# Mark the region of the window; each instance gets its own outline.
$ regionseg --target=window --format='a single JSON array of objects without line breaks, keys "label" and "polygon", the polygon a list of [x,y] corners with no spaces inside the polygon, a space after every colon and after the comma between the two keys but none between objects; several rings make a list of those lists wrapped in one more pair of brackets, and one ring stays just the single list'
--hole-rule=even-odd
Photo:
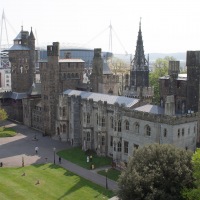
[{"label": "window", "polygon": [[96,114],[96,122],[98,126],[98,114]]},{"label": "window", "polygon": [[196,133],[196,127],[194,125],[194,133]]},{"label": "window", "polygon": [[135,125],[135,133],[137,133],[138,135],[139,131],[139,123],[136,122]]},{"label": "window", "polygon": [[125,124],[125,129],[128,130],[129,130],[129,121],[126,121]]},{"label": "window", "polygon": [[65,116],[66,115],[65,108],[64,106],[63,108],[63,116]]},{"label": "window", "polygon": [[110,145],[112,148],[113,144],[113,136],[110,136]]},{"label": "window", "polygon": [[182,136],[184,136],[184,128],[182,128]]},{"label": "window", "polygon": [[121,152],[121,142],[119,140],[117,147],[117,151],[120,152]]},{"label": "window", "polygon": [[102,127],[105,127],[105,119],[106,118],[102,117]]},{"label": "window", "polygon": [[115,119],[114,124],[114,131],[117,131],[117,123]]},{"label": "window", "polygon": [[178,137],[180,137],[180,129],[178,129]]},{"label": "window", "polygon": [[90,123],[90,116],[88,112],[87,117],[87,123]]},{"label": "window", "polygon": [[113,117],[110,117],[110,127],[113,128],[114,126],[113,121]]},{"label": "window", "polygon": [[105,145],[105,138],[106,137],[102,136],[102,145]]},{"label": "window", "polygon": [[190,134],[190,128],[188,128],[188,134]]},{"label": "window", "polygon": [[62,125],[60,123],[60,132],[63,132]]},{"label": "window", "polygon": [[146,135],[149,136],[151,135],[151,129],[149,125],[147,125],[146,128]]},{"label": "window", "polygon": [[90,131],[89,133],[88,131],[86,136],[88,137],[86,137],[88,142],[90,141]]},{"label": "window", "polygon": [[128,154],[128,147],[129,143],[126,141],[124,141],[124,153],[127,154]]},{"label": "window", "polygon": [[116,151],[116,142],[114,140],[114,151]]},{"label": "window", "polygon": [[86,115],[87,114],[83,113],[83,120],[85,123],[86,119]]},{"label": "window", "polygon": [[64,123],[63,128],[63,133],[66,133],[66,125]]},{"label": "window", "polygon": [[118,124],[118,132],[121,132],[121,121],[119,119]]},{"label": "window", "polygon": [[167,137],[167,129],[165,127],[164,132],[164,137]]}]

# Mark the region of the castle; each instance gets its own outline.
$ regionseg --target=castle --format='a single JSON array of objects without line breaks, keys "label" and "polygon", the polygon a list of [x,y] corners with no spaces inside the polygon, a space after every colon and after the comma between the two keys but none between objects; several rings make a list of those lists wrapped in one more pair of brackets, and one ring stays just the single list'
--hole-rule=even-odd
[{"label": "castle", "polygon": [[[21,122],[28,126],[36,129],[40,131],[45,135],[51,135],[54,139],[58,139],[64,142],[69,142],[74,146],[82,146],[83,150],[92,149],[99,155],[111,156],[113,160],[126,162],[133,149],[146,144],[157,143],[161,144],[166,143],[194,151],[196,148],[196,141],[199,140],[198,128],[199,118],[198,114],[199,92],[199,73],[198,69],[200,64],[199,58],[200,52],[188,52],[187,63],[190,64],[194,58],[195,62],[191,63],[188,78],[194,74],[196,78],[189,81],[185,80],[181,81],[178,75],[178,63],[170,63],[169,77],[160,79],[161,91],[161,106],[153,105],[149,103],[154,91],[149,87],[148,74],[149,76],[148,61],[144,55],[142,35],[140,25],[136,49],[136,53],[134,58],[130,75],[130,91],[127,91],[127,96],[118,96],[118,88],[119,80],[117,75],[113,75],[109,69],[107,63],[101,55],[101,49],[94,49],[93,68],[89,86],[84,92],[82,87],[83,81],[84,61],[81,59],[76,59],[68,57],[64,59],[60,59],[59,50],[59,43],[54,41],[52,45],[47,46],[47,60],[39,61],[37,59],[35,47],[35,39],[31,29],[30,34],[22,29],[18,36],[14,39],[14,43],[10,50],[9,57],[11,65],[12,92],[1,94],[1,106],[6,109],[10,118]],[[41,83],[36,83],[35,78],[35,65],[39,65]],[[187,84],[188,89],[194,89],[181,92],[177,84],[184,88]],[[190,93],[195,90],[196,98],[191,98]],[[185,112],[189,108],[194,112]],[[179,107],[177,102],[181,102]],[[184,112],[179,111],[184,108]],[[136,92],[132,95],[131,96],[131,92]]]}]

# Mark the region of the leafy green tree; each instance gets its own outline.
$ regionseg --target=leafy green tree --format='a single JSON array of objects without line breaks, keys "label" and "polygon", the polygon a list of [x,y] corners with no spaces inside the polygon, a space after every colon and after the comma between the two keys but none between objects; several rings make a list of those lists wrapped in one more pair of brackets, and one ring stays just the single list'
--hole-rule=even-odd
[{"label": "leafy green tree", "polygon": [[168,56],[164,58],[158,58],[153,65],[153,72],[150,73],[149,77],[150,85],[154,87],[154,97],[153,101],[155,104],[159,104],[160,100],[159,87],[159,78],[163,76],[168,74],[169,62],[170,61],[177,60],[173,57],[170,57]]},{"label": "leafy green tree", "polygon": [[187,189],[183,190],[183,197],[184,195],[185,199],[190,200],[200,200],[200,148],[198,148],[195,153],[194,153],[192,158],[193,170],[194,170],[193,175],[195,179],[195,188],[191,189]]},{"label": "leafy green tree", "polygon": [[8,116],[5,110],[0,108],[0,121],[2,121],[8,118]]},{"label": "leafy green tree", "polygon": [[192,156],[192,152],[177,148],[174,146],[166,144],[161,145],[157,144],[153,144],[151,145],[142,147],[134,151],[132,156],[129,160],[127,167],[122,173],[119,178],[118,183],[119,188],[118,193],[118,197],[122,200],[182,200],[183,198],[181,192],[183,188],[193,188],[192,164],[191,160]]}]

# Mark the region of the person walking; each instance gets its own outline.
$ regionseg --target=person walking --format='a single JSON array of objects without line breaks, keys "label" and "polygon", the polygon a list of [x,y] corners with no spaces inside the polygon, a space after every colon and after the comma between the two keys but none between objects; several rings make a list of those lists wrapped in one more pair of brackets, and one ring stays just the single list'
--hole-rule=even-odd
[{"label": "person walking", "polygon": [[38,153],[39,148],[37,147],[35,147],[35,151],[37,155]]}]

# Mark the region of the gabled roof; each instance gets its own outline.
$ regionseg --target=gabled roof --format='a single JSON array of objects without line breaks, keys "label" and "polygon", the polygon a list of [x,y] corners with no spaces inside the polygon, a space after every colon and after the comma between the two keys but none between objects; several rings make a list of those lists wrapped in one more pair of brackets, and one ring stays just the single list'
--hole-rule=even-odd
[{"label": "gabled roof", "polygon": [[81,96],[82,99],[94,99],[92,100],[96,102],[101,101],[106,101],[108,104],[113,105],[116,103],[118,103],[120,105],[124,105],[124,106],[129,108],[133,106],[141,100],[138,99],[125,97],[123,96],[118,96],[105,94],[89,92],[82,91],[76,90],[70,90],[70,89],[63,92],[63,94],[67,94],[69,96],[73,96],[73,95],[77,96]]}]

